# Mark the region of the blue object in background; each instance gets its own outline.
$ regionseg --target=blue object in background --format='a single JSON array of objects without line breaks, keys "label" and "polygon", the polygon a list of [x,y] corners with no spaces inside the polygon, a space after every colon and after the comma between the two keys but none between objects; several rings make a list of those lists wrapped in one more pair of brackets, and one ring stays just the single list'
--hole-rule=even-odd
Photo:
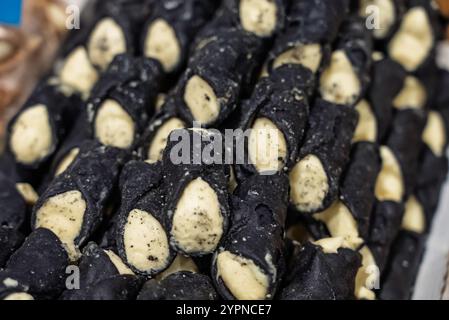
[{"label": "blue object in background", "polygon": [[15,26],[19,26],[21,21],[22,0],[0,0],[0,24],[6,24]]}]

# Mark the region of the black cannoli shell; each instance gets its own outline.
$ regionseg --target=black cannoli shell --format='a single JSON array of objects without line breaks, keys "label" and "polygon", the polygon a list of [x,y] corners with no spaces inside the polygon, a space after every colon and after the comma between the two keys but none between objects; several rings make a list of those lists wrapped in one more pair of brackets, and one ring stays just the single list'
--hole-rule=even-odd
[{"label": "black cannoli shell", "polygon": [[60,298],[63,300],[70,300],[81,301],[85,300],[94,301],[110,301],[131,300],[135,299],[139,291],[141,284],[141,280],[135,276],[129,275],[119,275],[100,280],[94,285],[84,290],[77,290],[69,291]]},{"label": "black cannoli shell", "polygon": [[339,39],[337,45],[337,50],[344,50],[354,69],[357,74],[362,85],[362,91],[359,96],[364,96],[365,92],[370,81],[370,73],[372,62],[373,44],[371,31],[366,28],[365,19],[358,16],[352,16],[344,22],[341,29]]},{"label": "black cannoli shell", "polygon": [[[254,94],[250,100],[246,103],[251,111],[246,113],[243,117],[241,127],[243,131],[251,128],[255,120],[261,117],[266,118],[273,122],[276,126],[283,134],[287,143],[288,154],[285,160],[286,168],[290,168],[294,165],[298,155],[300,145],[304,137],[307,125],[309,113],[309,107],[306,90],[308,91],[310,80],[312,76],[308,70],[300,66],[282,66],[274,71],[269,77],[261,80],[257,86]],[[255,174],[258,172],[252,164],[247,163],[240,166],[236,166],[236,176],[241,179],[250,174]]]},{"label": "black cannoli shell", "polygon": [[[170,237],[168,226],[169,224],[164,210],[165,204],[165,195],[162,189],[156,189],[157,181],[148,180],[146,184],[154,184],[150,190],[137,201],[133,201],[122,203],[120,214],[116,228],[116,242],[119,254],[123,260],[135,273],[147,276],[152,276],[163,271],[164,269],[168,268],[176,256],[176,252],[170,248],[169,256],[164,267],[158,270],[154,270],[151,272],[144,272],[135,268],[132,264],[127,263],[126,256],[126,252],[124,240],[124,234],[128,218],[130,211],[136,209],[141,210],[150,214],[162,225],[168,240]],[[151,179],[154,172],[149,172],[150,170],[146,167],[146,173],[141,171],[142,175],[146,175]],[[130,193],[133,191],[128,189],[124,192]],[[124,195],[121,197],[126,201]],[[140,189],[135,191],[139,193]],[[159,167],[157,163],[155,167]]]},{"label": "black cannoli shell", "polygon": [[333,43],[337,36],[341,25],[349,12],[349,0],[337,0],[333,1],[321,0],[317,0],[313,1],[292,1],[292,2],[289,14],[287,18],[287,34],[292,30],[296,30],[297,34],[297,40],[299,40],[303,43]]},{"label": "black cannoli shell", "polygon": [[218,296],[209,277],[204,275],[185,271],[172,274],[160,281],[154,280],[150,280],[145,283],[136,300],[217,300]]},{"label": "black cannoli shell", "polygon": [[321,212],[330,207],[337,198],[339,192],[340,180],[344,170],[350,159],[351,144],[358,119],[358,115],[355,109],[342,105],[336,105],[320,99],[316,101],[311,113],[309,120],[309,127],[307,131],[304,144],[301,148],[299,154],[300,160],[311,154],[317,156],[322,163],[328,178],[329,190],[322,204],[320,208],[311,213]]},{"label": "black cannoli shell", "polygon": [[66,273],[65,272],[69,262],[68,256],[62,244],[55,234],[49,230],[45,229],[36,229],[25,241],[21,247],[12,255],[7,264],[5,269],[10,278],[18,281],[18,283],[30,289],[26,290],[32,295],[37,297],[48,298],[53,297],[64,289]]},{"label": "black cannoli shell", "polygon": [[427,114],[422,110],[414,110],[408,109],[399,111],[395,115],[389,137],[387,141],[387,145],[392,151],[400,164],[405,186],[405,192],[406,196],[412,193],[417,181],[420,151],[423,145],[422,136],[427,120]]},{"label": "black cannoli shell", "polygon": [[20,246],[24,240],[24,236],[20,232],[16,230],[4,227],[0,227],[0,269],[4,267],[9,258]]},{"label": "black cannoli shell", "polygon": [[349,300],[354,299],[355,285],[355,280],[358,269],[361,267],[361,255],[354,250],[340,248],[337,253],[327,254],[318,246],[311,243],[307,243],[302,247],[298,247],[296,255],[292,260],[291,267],[285,280],[286,285],[280,293],[279,298],[282,300]]},{"label": "black cannoli shell", "polygon": [[402,230],[398,235],[391,249],[391,254],[386,271],[383,277],[379,298],[383,300],[410,300],[424,250],[425,237],[422,235]]},{"label": "black cannoli shell", "polygon": [[0,172],[0,208],[1,206],[0,215],[0,227],[7,227],[13,229],[19,229],[24,224],[26,217],[27,211],[27,207],[24,199],[17,189],[15,183],[10,180],[6,177]]},{"label": "black cannoli shell", "polygon": [[87,244],[83,251],[83,255],[79,262],[80,276],[80,289],[85,291],[88,287],[93,286],[97,283],[108,278],[119,275],[119,273],[117,269],[111,261],[107,254],[93,242]]},{"label": "black cannoli shell", "polygon": [[[137,295],[138,285],[137,277],[130,275],[121,276],[119,272],[103,249],[99,248],[95,243],[92,242],[87,245],[83,251],[83,255],[79,263],[80,275],[80,288],[75,290],[66,290],[60,298],[64,300],[103,300],[102,297],[110,297],[110,300],[121,300],[119,297],[123,295],[127,296],[129,288],[135,297]],[[116,292],[117,286],[119,288]]]},{"label": "black cannoli shell", "polygon": [[425,212],[427,220],[427,227],[430,228],[433,217],[437,210],[438,204],[440,199],[442,187],[446,179],[449,168],[447,156],[438,157],[425,145],[420,158],[420,164],[415,193]]},{"label": "black cannoli shell", "polygon": [[[99,14],[98,17],[92,27],[89,34],[86,39],[86,48],[89,53],[89,48],[88,46],[90,39],[98,24],[102,22],[103,19],[109,18],[113,19],[115,23],[119,25],[125,37],[126,53],[132,55],[136,54],[136,45],[138,40],[135,35],[138,34],[137,27],[130,17],[126,15],[123,11],[117,10],[118,8],[111,10],[107,10]],[[95,66],[99,68],[101,66]]]},{"label": "black cannoli shell", "polygon": [[[256,175],[246,180],[237,188],[233,202],[233,211],[232,226],[220,250],[225,250],[251,260],[263,270],[270,280],[268,294],[272,299],[279,286],[281,278],[285,270],[285,249],[284,236],[286,215],[288,204],[288,180],[285,175],[261,176]],[[221,296],[229,300],[235,299],[218,276],[217,266],[214,260],[212,267],[213,278]],[[272,272],[275,267],[276,271]]]},{"label": "black cannoli shell", "polygon": [[[14,117],[9,123],[7,131],[7,144],[5,153],[10,153],[16,163],[16,169],[20,177],[34,186],[37,186],[44,173],[46,173],[49,162],[54,153],[65,136],[72,126],[70,116],[76,106],[71,105],[71,99],[66,97],[63,93],[59,92],[57,88],[53,86],[44,84],[37,87],[32,94],[23,107]],[[15,157],[13,153],[10,139],[14,125],[20,116],[27,110],[39,104],[44,105],[47,110],[49,122],[51,129],[52,144],[48,153],[45,157],[33,163],[29,164],[20,163]]]},{"label": "black cannoli shell", "polygon": [[[190,182],[198,178],[202,178],[214,191],[217,195],[220,207],[220,211],[223,218],[223,236],[226,234],[231,214],[229,202],[228,186],[229,176],[229,166],[218,164],[206,164],[203,162],[202,151],[209,146],[216,146],[213,141],[216,139],[222,139],[221,133],[213,132],[203,132],[195,130],[187,130],[183,129],[173,131],[170,135],[168,143],[163,158],[165,185],[166,190],[168,190],[165,210],[168,220],[168,230],[171,230],[173,216],[176,210],[177,204],[182,195],[184,190]],[[179,134],[183,134],[180,139],[186,138],[190,139],[189,164],[174,164],[171,159],[171,153],[174,147],[179,143],[175,138]],[[219,159],[224,160],[224,149],[213,148],[214,153]],[[206,253],[198,252],[199,253],[189,254],[191,256],[202,256]],[[202,164],[195,164],[195,159],[200,159]],[[205,141],[205,136],[212,137],[211,141]],[[198,146],[197,142],[201,143]]]},{"label": "black cannoli shell", "polygon": [[163,105],[160,111],[155,114],[149,123],[146,129],[142,135],[141,140],[139,144],[138,153],[140,159],[147,159],[150,148],[154,138],[160,128],[169,120],[173,118],[179,118],[177,111],[176,104],[176,98],[169,94],[166,101]]},{"label": "black cannoli shell", "polygon": [[400,92],[403,86],[407,73],[401,65],[387,57],[373,63],[371,75],[371,83],[368,92],[368,97],[377,121],[377,135],[378,141],[382,142],[386,136],[393,120],[393,111],[392,104],[394,99]]},{"label": "black cannoli shell", "polygon": [[[202,37],[204,33],[212,33],[214,30],[221,29],[237,28],[243,31],[243,27],[241,23],[240,10],[240,0],[223,0],[212,21],[207,24],[205,30],[201,34]],[[287,11],[290,0],[272,0],[276,5],[277,9],[276,18],[276,26],[272,34],[265,38],[269,38],[275,35],[282,30],[285,24],[286,16]]]},{"label": "black cannoli shell", "polygon": [[216,6],[215,1],[203,0],[177,0],[171,1],[164,0],[162,1],[156,1],[153,11],[145,23],[142,34],[140,47],[144,48],[148,30],[155,21],[159,19],[162,19],[172,27],[175,32],[176,36],[181,48],[180,60],[175,68],[171,73],[177,74],[182,68],[187,60],[191,43],[195,35],[208,20],[215,10]]},{"label": "black cannoli shell", "polygon": [[83,219],[83,224],[80,233],[75,240],[75,245],[79,246],[86,242],[100,224],[103,218],[103,214],[110,196],[114,190],[118,179],[119,171],[127,155],[123,150],[102,146],[96,142],[86,141],[83,145],[79,155],[75,161],[68,170],[55,179],[39,199],[33,210],[32,221],[33,226],[36,222],[36,214],[48,199],[68,191],[76,190],[80,192],[86,202],[87,207]]},{"label": "black cannoli shell", "polygon": [[94,116],[90,121],[94,122],[96,114],[102,103],[107,99],[111,99],[117,101],[120,105],[131,117],[136,125],[137,133],[137,138],[154,112],[154,104],[160,88],[160,83],[162,79],[162,71],[160,63],[153,59],[141,58],[136,58],[124,53],[115,58],[106,72],[98,82],[92,91],[91,97],[87,104],[90,114]]},{"label": "black cannoli shell", "polygon": [[372,210],[375,202],[375,193],[374,191],[377,178],[381,168],[381,160],[378,146],[372,143],[362,142],[354,145],[351,157],[351,162],[346,170],[340,190],[340,200],[345,204],[352,214],[357,222],[359,232],[361,237],[364,239],[368,238]]},{"label": "black cannoli shell", "polygon": [[225,70],[212,70],[209,68],[199,68],[197,69],[187,69],[177,85],[179,89],[175,95],[178,112],[182,119],[186,122],[188,127],[192,127],[195,120],[190,110],[184,100],[184,91],[190,78],[196,75],[203,79],[213,88],[218,100],[220,104],[220,110],[217,119],[211,123],[200,123],[204,127],[213,127],[218,126],[221,122],[225,121],[232,112],[237,106],[239,100],[240,88],[240,84],[239,79],[235,75],[231,75],[229,71]]},{"label": "black cannoli shell", "polygon": [[71,151],[77,148],[80,149],[83,143],[87,140],[91,140],[93,136],[90,124],[87,118],[87,114],[84,110],[78,117],[73,128],[60,147],[53,158],[52,163],[48,172],[46,176],[43,181],[39,187],[39,191],[43,192],[53,180],[56,176],[57,171],[62,161],[69,155]]},{"label": "black cannoli shell", "polygon": [[379,202],[377,201],[372,215],[369,238],[367,240],[367,244],[373,255],[377,265],[382,273],[385,269],[390,252],[391,247],[397,235],[400,230],[405,209],[404,204],[388,201]]}]

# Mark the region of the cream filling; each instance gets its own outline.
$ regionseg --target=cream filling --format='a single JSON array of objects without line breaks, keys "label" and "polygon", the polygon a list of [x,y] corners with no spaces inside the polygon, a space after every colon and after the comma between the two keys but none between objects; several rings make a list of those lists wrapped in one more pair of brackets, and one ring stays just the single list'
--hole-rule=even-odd
[{"label": "cream filling", "polygon": [[58,176],[67,170],[67,168],[71,165],[78,155],[80,151],[80,149],[78,148],[73,148],[63,159],[59,164],[56,170],[55,176]]},{"label": "cream filling", "polygon": [[115,267],[120,275],[134,275],[134,272],[126,266],[119,256],[116,255],[113,251],[109,250],[104,250],[104,251],[108,256],[111,262]]},{"label": "cream filling", "polygon": [[160,281],[166,278],[171,275],[176,273],[185,271],[189,272],[196,273],[198,272],[198,268],[194,261],[191,258],[185,257],[182,255],[178,254],[171,265],[170,264],[169,268],[164,271],[156,276],[156,279]]},{"label": "cream filling", "polygon": [[389,54],[393,60],[395,60],[405,67],[408,71],[413,72],[421,65],[428,56],[432,48],[434,41],[434,37],[428,16],[424,8],[420,7],[416,7],[409,10],[403,19],[401,26],[399,30],[389,44]]},{"label": "cream filling", "polygon": [[339,249],[343,248],[347,248],[345,246],[345,240],[341,237],[336,237],[332,238],[327,238],[321,239],[312,243],[318,246],[322,249],[325,254],[337,254]]},{"label": "cream filling", "polygon": [[320,92],[323,98],[327,101],[338,104],[351,105],[357,101],[361,91],[361,83],[351,63],[346,54],[342,49],[333,53],[329,67],[324,71],[320,79]]},{"label": "cream filling", "polygon": [[436,156],[440,157],[444,155],[447,139],[446,135],[445,122],[440,113],[433,111],[429,112],[427,124],[423,133],[422,139],[424,142]]},{"label": "cream filling", "polygon": [[89,95],[93,87],[98,80],[99,77],[97,72],[89,60],[86,50],[82,47],[78,47],[67,57],[59,73],[59,78],[62,84],[72,88],[81,93],[82,93],[85,98]]},{"label": "cream filling", "polygon": [[165,230],[158,220],[154,218],[151,214],[142,210],[134,209],[129,213],[124,232],[124,244],[127,262],[137,269],[143,272],[151,270],[158,270],[165,267],[169,258],[170,252],[168,238]]},{"label": "cream filling", "polygon": [[188,80],[185,90],[184,95],[184,100],[187,106],[191,112],[195,120],[200,122],[203,124],[208,124],[214,122],[218,117],[220,110],[220,104],[218,99],[213,89],[205,80],[200,77],[195,75]]},{"label": "cream filling", "polygon": [[87,206],[86,202],[80,192],[76,190],[72,190],[55,196],[48,199],[46,201],[38,210],[36,216],[36,228],[45,228],[50,230],[56,234],[65,247],[70,257],[74,262],[79,256],[79,251],[77,246],[75,243],[75,239],[80,235]]},{"label": "cream filling", "polygon": [[220,277],[227,288],[236,299],[241,300],[263,300],[267,298],[269,285],[269,277],[264,273],[262,269],[251,260],[234,254],[228,251],[223,251],[217,255],[217,277]]},{"label": "cream filling", "polygon": [[315,219],[324,223],[332,237],[342,238],[344,242],[344,246],[347,248],[350,248],[354,250],[358,249],[363,243],[363,239],[359,236],[358,227],[357,223],[350,211],[341,201],[336,201],[331,207],[324,211],[313,216]]},{"label": "cream filling", "polygon": [[135,129],[135,125],[133,120],[129,114],[123,109],[119,103],[114,100],[108,99],[100,106],[95,121],[95,132],[96,136],[101,143],[105,145],[125,149],[130,147],[134,141]]},{"label": "cream filling", "polygon": [[156,162],[162,159],[163,153],[167,145],[167,141],[169,136],[171,132],[177,129],[182,129],[186,127],[185,123],[181,119],[177,118],[171,118],[164,123],[158,130],[151,143],[148,153],[147,157],[149,161]]},{"label": "cream filling", "polygon": [[10,146],[17,161],[21,163],[30,165],[48,156],[52,148],[53,139],[52,136],[52,130],[47,109],[45,105],[39,104],[24,111],[17,119],[13,126],[10,141]]},{"label": "cream filling", "polygon": [[367,300],[375,300],[376,298],[375,292],[373,290],[375,286],[379,281],[380,273],[379,269],[371,252],[368,247],[365,246],[359,251],[362,256],[362,267],[358,271],[356,276],[355,293],[356,298],[360,300],[362,299]]},{"label": "cream filling", "polygon": [[256,169],[259,173],[269,173],[281,171],[285,164],[287,157],[287,143],[283,134],[272,121],[267,118],[258,118],[254,123],[250,133],[248,149],[250,163],[254,165]]},{"label": "cream filling", "polygon": [[314,155],[308,155],[296,164],[289,176],[290,180],[290,186],[291,190],[290,195],[291,202],[300,212],[308,212],[316,210],[320,208],[329,190],[328,178],[320,159]]},{"label": "cream filling", "polygon": [[275,60],[273,64],[273,68],[275,69],[284,65],[288,64],[292,64],[301,65],[309,69],[314,73],[316,73],[321,64],[322,58],[322,53],[320,44],[299,44],[293,48],[284,52],[278,56]]},{"label": "cream filling", "polygon": [[187,253],[202,253],[213,252],[216,248],[222,236],[224,219],[221,213],[219,200],[217,195],[210,185],[201,178],[197,178],[188,184],[182,194],[177,204],[173,217],[171,234],[177,247]]},{"label": "cream filling", "polygon": [[163,19],[160,18],[155,20],[149,28],[145,43],[144,54],[145,56],[159,61],[166,72],[171,72],[178,66],[181,55],[181,48],[174,29]]},{"label": "cream filling", "polygon": [[13,293],[5,297],[3,300],[19,301],[26,300],[31,301],[29,300],[34,300],[33,296],[30,295],[30,294],[23,292],[19,293]]},{"label": "cream filling", "polygon": [[386,146],[382,146],[380,149],[380,152],[382,160],[382,167],[377,179],[375,188],[375,192],[376,198],[380,201],[388,201],[401,202],[405,192],[403,178],[401,169],[399,163],[396,158],[393,152]]},{"label": "cream filling", "polygon": [[398,109],[404,109],[408,108],[417,109],[423,109],[427,101],[427,94],[426,90],[420,81],[416,78],[412,76],[408,76],[405,80],[404,86],[400,93],[395,98],[393,102],[393,106]]},{"label": "cream filling", "polygon": [[39,197],[39,196],[31,185],[27,183],[16,183],[16,188],[24,199],[27,204],[31,206],[34,206],[37,201]]},{"label": "cream filling", "polygon": [[375,142],[377,139],[377,120],[372,110],[370,104],[366,100],[362,100],[361,102],[357,104],[356,109],[359,115],[359,119],[358,124],[355,131],[353,139],[353,143],[362,141]]},{"label": "cream filling", "polygon": [[243,27],[246,31],[250,32],[262,37],[270,36],[274,33],[277,23],[277,9],[276,2],[272,0],[241,0],[239,9],[240,13],[240,20]]},{"label": "cream filling", "polygon": [[111,18],[105,18],[98,22],[88,41],[88,51],[89,57],[93,64],[99,67],[103,70],[105,70],[116,56],[126,52],[126,40],[125,35],[121,27]]},{"label": "cream filling", "polygon": [[366,17],[373,14],[373,11],[368,9],[371,5],[378,10],[378,14],[375,15],[375,19],[379,19],[377,21],[378,25],[373,31],[374,37],[378,39],[382,39],[386,37],[394,24],[396,20],[396,13],[394,4],[392,0],[360,0],[360,10],[359,12],[361,16]]},{"label": "cream filling", "polygon": [[405,212],[402,223],[402,229],[420,234],[422,234],[425,232],[426,224],[426,220],[424,210],[421,204],[417,200],[414,196],[411,196],[405,205]]}]

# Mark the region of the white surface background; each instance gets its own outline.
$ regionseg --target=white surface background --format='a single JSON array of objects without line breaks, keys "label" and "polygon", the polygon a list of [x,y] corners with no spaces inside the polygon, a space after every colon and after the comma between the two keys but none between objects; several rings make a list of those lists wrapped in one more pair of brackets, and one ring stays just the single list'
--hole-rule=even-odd
[{"label": "white surface background", "polygon": [[426,251],[424,257],[416,283],[413,299],[418,300],[430,300],[441,299],[442,292],[444,285],[448,266],[449,248],[449,211],[446,209],[449,208],[449,182],[446,182],[442,192],[439,208],[434,220],[431,233],[428,239]]}]

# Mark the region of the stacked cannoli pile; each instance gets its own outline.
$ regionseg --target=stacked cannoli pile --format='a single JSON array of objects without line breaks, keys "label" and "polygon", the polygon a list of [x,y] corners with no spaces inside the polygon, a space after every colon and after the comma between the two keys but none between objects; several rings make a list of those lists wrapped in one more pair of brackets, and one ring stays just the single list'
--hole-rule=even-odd
[{"label": "stacked cannoli pile", "polygon": [[[119,299],[159,300],[174,299],[409,299],[448,166],[446,151],[449,126],[449,96],[444,87],[449,81],[449,70],[437,64],[436,46],[444,37],[444,20],[433,2],[426,0],[221,0],[101,0],[93,7],[94,19],[83,21],[81,30],[71,33],[53,67],[8,126],[7,148],[0,161],[0,299],[64,299],[68,300]],[[230,128],[250,135],[233,135],[230,143],[219,144]],[[179,147],[181,141],[191,141],[187,150]]]}]

